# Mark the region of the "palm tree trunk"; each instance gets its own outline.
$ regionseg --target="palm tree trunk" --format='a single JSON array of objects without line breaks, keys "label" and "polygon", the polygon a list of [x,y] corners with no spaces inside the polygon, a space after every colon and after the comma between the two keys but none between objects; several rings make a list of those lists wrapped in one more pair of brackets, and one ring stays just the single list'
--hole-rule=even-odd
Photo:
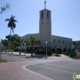
[{"label": "palm tree trunk", "polygon": [[33,56],[33,46],[32,44],[31,56],[32,58]]},{"label": "palm tree trunk", "polygon": [[[12,55],[14,51],[14,47],[12,43]],[[14,33],[13,34],[14,36]]]},{"label": "palm tree trunk", "polygon": [[20,46],[19,55],[21,55],[21,43]]},{"label": "palm tree trunk", "polygon": [[[11,27],[10,29],[10,44],[11,42]],[[9,53],[11,49],[11,44],[10,46]]]}]

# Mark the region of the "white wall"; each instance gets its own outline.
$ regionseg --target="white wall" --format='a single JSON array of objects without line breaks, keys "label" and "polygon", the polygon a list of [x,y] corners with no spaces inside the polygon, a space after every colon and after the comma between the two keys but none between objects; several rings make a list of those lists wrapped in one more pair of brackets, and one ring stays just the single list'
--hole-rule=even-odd
[{"label": "white wall", "polygon": [[[61,46],[63,48],[67,47],[65,48],[68,49],[71,47],[72,43],[72,39],[70,38],[63,37],[52,35],[51,38],[50,43],[51,41],[51,47],[55,48],[55,44],[57,46]],[[54,41],[55,38],[55,43]],[[60,43],[59,41],[60,39]],[[64,44],[63,42],[64,40]]]},{"label": "white wall", "polygon": [[[45,41],[49,41],[50,43],[51,30],[51,11],[47,9],[44,9],[40,11],[40,15],[39,26],[40,40],[41,42],[45,43]],[[49,13],[49,20],[47,17],[47,10]],[[43,13],[43,20],[41,17],[42,11]]]}]

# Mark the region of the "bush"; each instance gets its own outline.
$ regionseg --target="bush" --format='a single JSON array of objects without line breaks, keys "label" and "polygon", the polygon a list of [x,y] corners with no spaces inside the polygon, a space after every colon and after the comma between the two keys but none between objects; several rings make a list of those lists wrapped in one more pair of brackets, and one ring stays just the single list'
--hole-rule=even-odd
[{"label": "bush", "polygon": [[69,56],[69,52],[63,52],[63,54]]},{"label": "bush", "polygon": [[56,46],[55,51],[57,55],[60,54],[61,54],[62,50],[62,48],[61,47],[57,47]]}]

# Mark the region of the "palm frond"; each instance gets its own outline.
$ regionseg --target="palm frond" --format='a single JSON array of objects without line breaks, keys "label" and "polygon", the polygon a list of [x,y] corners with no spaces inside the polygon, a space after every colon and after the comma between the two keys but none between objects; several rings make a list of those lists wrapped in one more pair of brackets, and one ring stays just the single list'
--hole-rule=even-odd
[{"label": "palm frond", "polygon": [[8,25],[9,29],[12,25],[11,22],[9,22]]},{"label": "palm frond", "polygon": [[10,21],[10,19],[6,19],[5,21]]},{"label": "palm frond", "polygon": [[18,21],[14,19],[13,22],[18,22]]}]

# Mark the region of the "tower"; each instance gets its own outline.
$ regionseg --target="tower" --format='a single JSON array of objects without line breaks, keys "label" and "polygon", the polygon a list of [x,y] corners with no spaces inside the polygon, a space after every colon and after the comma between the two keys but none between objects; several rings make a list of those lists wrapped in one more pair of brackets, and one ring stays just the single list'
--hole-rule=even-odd
[{"label": "tower", "polygon": [[45,43],[45,41],[50,42],[51,34],[51,11],[47,9],[46,8],[46,0],[45,0],[44,5],[45,3],[45,8],[44,9],[40,11],[40,15],[39,26],[39,31],[40,39],[41,43]]}]

